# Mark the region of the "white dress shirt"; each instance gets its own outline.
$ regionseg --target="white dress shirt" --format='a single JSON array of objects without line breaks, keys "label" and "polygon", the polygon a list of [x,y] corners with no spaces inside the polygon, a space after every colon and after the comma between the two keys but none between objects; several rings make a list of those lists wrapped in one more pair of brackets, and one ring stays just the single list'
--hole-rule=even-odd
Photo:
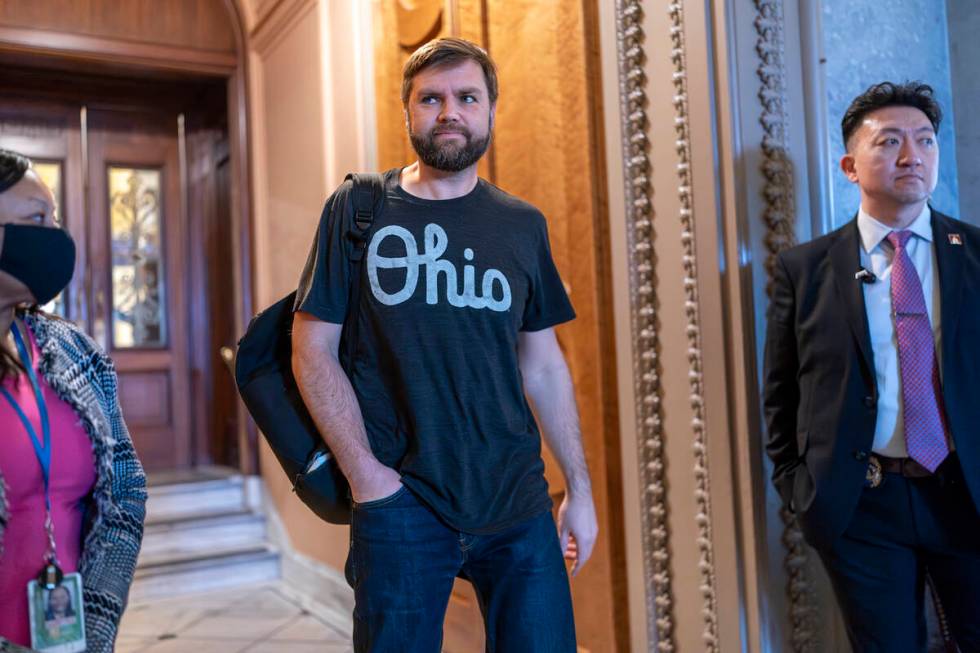
[{"label": "white dress shirt", "polygon": [[[891,276],[894,251],[886,237],[893,229],[866,213],[862,207],[857,219],[861,242],[860,260],[863,267],[873,272],[877,279],[874,283],[862,284],[874,362],[878,394],[877,401],[877,420],[872,450],[882,456],[907,457],[902,414],[902,396],[896,334],[892,312],[891,287]],[[940,300],[938,270],[932,232],[930,208],[926,206],[908,228],[914,235],[907,243],[906,250],[919,276],[928,314],[934,335],[937,359],[941,350]]]}]

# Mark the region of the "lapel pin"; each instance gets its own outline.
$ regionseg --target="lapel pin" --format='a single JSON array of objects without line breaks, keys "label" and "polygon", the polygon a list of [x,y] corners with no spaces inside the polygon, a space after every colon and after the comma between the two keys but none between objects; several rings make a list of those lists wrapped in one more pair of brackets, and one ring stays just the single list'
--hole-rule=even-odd
[{"label": "lapel pin", "polygon": [[949,233],[948,236],[948,240],[951,245],[955,245],[962,246],[962,236],[958,233]]}]

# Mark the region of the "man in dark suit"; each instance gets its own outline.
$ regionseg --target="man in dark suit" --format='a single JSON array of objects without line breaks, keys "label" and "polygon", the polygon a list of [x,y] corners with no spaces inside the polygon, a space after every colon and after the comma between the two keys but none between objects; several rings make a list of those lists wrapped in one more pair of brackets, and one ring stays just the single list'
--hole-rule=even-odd
[{"label": "man in dark suit", "polygon": [[781,253],[775,264],[765,352],[764,407],[768,431],[767,451],[774,464],[773,481],[788,508],[797,514],[807,541],[817,550],[829,572],[855,651],[925,651],[924,580],[928,573],[940,598],[947,621],[962,653],[980,650],[980,398],[980,229],[931,210],[928,200],[937,183],[939,148],[936,136],[942,113],[928,85],[884,83],[871,87],[852,102],[841,123],[847,151],[839,164],[849,180],[860,187],[861,205],[856,219],[834,232]]}]

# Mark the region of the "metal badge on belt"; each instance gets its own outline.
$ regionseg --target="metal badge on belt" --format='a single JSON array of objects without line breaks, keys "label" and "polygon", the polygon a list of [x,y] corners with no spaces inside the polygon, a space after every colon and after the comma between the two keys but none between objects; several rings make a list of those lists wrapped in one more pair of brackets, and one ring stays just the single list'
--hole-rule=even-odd
[{"label": "metal badge on belt", "polygon": [[883,472],[881,462],[874,456],[869,456],[869,462],[865,477],[865,486],[871,488],[876,488],[881,485],[883,478]]}]

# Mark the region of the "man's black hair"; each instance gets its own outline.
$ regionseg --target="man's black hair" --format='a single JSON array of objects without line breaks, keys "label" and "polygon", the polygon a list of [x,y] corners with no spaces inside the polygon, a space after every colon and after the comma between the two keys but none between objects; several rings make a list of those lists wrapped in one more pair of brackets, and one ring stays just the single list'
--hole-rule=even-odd
[{"label": "man's black hair", "polygon": [[844,115],[841,124],[844,145],[847,150],[849,139],[860,126],[867,114],[879,109],[891,106],[906,106],[920,109],[931,122],[933,128],[937,133],[942,117],[942,109],[935,99],[933,87],[918,81],[909,81],[899,84],[886,81],[871,86],[853,100]]},{"label": "man's black hair", "polygon": [[31,165],[31,161],[26,157],[10,150],[0,149],[0,193],[4,192],[22,179]]}]

